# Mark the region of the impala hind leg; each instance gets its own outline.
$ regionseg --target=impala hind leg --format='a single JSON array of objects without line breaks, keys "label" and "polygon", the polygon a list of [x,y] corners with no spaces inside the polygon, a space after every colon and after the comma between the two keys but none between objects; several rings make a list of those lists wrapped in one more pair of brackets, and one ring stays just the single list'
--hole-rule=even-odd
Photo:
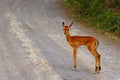
[{"label": "impala hind leg", "polygon": [[97,73],[99,73],[101,69],[100,64],[100,55],[96,52],[98,51],[92,50],[91,51],[91,52],[93,55],[95,59],[95,70],[94,74]]},{"label": "impala hind leg", "polygon": [[95,66],[96,65],[94,74],[97,73],[99,73],[101,69],[100,64],[100,56],[97,52],[98,51],[93,51],[91,52],[96,52],[96,55],[95,53],[94,55],[96,64],[95,62]]},{"label": "impala hind leg", "polygon": [[95,59],[95,69],[94,74],[99,73],[101,69],[100,62],[100,56],[98,52],[97,52],[95,47],[93,46],[88,46],[89,51],[91,52]]},{"label": "impala hind leg", "polygon": [[76,72],[77,63],[76,59],[77,61],[77,48],[75,46],[73,49],[73,53],[74,65],[74,69]]}]

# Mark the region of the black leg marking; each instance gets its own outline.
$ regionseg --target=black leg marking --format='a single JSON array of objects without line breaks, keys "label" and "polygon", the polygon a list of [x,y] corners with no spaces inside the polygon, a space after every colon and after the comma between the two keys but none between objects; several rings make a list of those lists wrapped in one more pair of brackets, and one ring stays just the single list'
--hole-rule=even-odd
[{"label": "black leg marking", "polygon": [[101,66],[99,66],[99,71],[101,71]]}]

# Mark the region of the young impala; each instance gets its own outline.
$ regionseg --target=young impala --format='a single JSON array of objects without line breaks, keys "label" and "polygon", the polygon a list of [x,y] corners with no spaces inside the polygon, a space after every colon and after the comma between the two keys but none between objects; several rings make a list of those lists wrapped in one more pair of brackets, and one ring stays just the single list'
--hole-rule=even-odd
[{"label": "young impala", "polygon": [[90,52],[91,52],[95,59],[95,70],[94,74],[97,73],[99,73],[101,69],[100,64],[100,56],[96,50],[99,42],[98,41],[96,38],[88,36],[71,36],[69,32],[70,29],[73,24],[73,22],[69,25],[65,25],[65,24],[63,21],[62,24],[65,36],[66,36],[66,39],[69,44],[73,49],[73,53],[74,63],[74,70],[76,70],[76,66],[77,62],[76,64],[77,52],[77,48],[82,45],[88,46],[87,47]]}]

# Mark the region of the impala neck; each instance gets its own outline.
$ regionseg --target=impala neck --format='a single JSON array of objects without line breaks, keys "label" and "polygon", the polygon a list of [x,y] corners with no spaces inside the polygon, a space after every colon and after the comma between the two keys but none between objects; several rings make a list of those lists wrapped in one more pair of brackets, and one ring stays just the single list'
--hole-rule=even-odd
[{"label": "impala neck", "polygon": [[66,39],[70,44],[71,40],[71,36],[69,32],[66,34]]}]

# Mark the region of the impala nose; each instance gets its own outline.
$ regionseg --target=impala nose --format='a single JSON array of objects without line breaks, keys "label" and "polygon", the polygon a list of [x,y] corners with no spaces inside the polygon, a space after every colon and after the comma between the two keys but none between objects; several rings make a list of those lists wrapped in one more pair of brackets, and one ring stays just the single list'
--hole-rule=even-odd
[{"label": "impala nose", "polygon": [[66,35],[66,31],[64,31],[65,36]]},{"label": "impala nose", "polygon": [[66,34],[65,31],[64,34]]}]

